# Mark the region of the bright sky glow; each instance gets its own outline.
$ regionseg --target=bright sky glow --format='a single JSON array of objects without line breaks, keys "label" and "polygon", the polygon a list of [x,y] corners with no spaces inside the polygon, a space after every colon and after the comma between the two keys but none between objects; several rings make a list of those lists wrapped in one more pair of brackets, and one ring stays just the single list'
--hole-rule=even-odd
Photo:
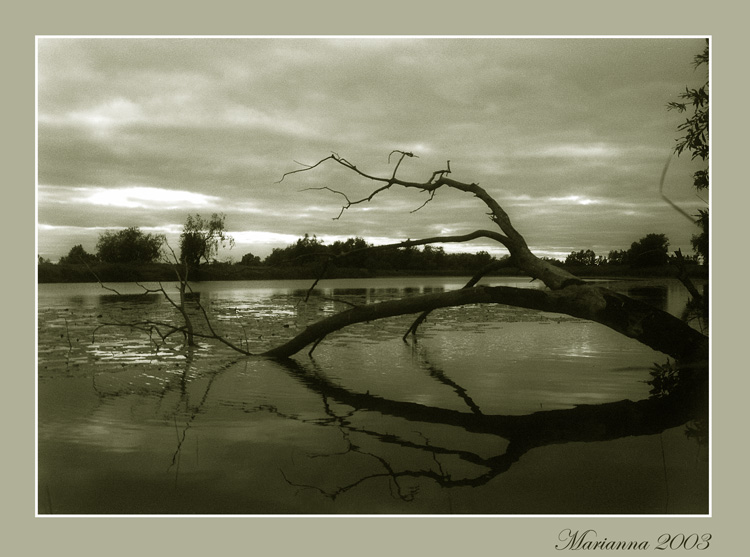
[{"label": "bright sky glow", "polygon": [[88,110],[71,112],[67,114],[67,119],[74,123],[79,122],[96,127],[104,128],[117,125],[125,125],[135,123],[146,120],[139,105],[126,99],[121,98],[117,98],[100,105],[92,108]]},{"label": "bright sky glow", "polygon": [[86,195],[80,198],[81,202],[104,206],[131,208],[152,208],[157,205],[164,209],[173,208],[184,208],[189,209],[207,207],[218,200],[218,198],[198,193],[183,191],[178,191],[147,187],[134,186],[132,187],[112,189],[96,188],[87,191]]},{"label": "bright sky glow", "polygon": [[537,153],[538,156],[549,157],[557,157],[572,160],[579,158],[609,158],[617,156],[621,151],[616,147],[603,144],[584,145],[580,144],[561,144],[557,145],[551,145],[540,149]]}]

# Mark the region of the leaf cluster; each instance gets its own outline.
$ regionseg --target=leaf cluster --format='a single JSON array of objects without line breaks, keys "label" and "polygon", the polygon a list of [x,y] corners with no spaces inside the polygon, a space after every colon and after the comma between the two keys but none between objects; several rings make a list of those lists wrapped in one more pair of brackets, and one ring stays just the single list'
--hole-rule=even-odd
[{"label": "leaf cluster", "polygon": [[[705,162],[709,156],[709,83],[707,78],[705,84],[699,88],[692,88],[687,87],[680,97],[684,102],[668,102],[668,110],[676,110],[682,113],[692,109],[692,115],[676,128],[685,135],[677,139],[674,151],[679,155],[686,150],[690,151],[692,160],[699,158]],[[694,176],[694,185],[699,190],[708,188],[708,170],[700,170]],[[696,69],[704,64],[708,65],[709,55],[709,48],[707,43],[704,51],[695,57],[694,64]]]},{"label": "leaf cluster", "polygon": [[679,371],[677,367],[668,359],[665,364],[660,364],[654,363],[650,371],[651,379],[644,382],[651,386],[650,396],[656,398],[664,397],[674,393],[680,384]]}]

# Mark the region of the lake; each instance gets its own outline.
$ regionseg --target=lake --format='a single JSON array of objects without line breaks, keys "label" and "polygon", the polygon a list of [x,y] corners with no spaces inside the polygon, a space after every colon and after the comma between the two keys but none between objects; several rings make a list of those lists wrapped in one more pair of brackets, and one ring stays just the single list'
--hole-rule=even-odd
[{"label": "lake", "polygon": [[[623,514],[705,514],[709,512],[709,459],[706,416],[653,406],[647,382],[653,364],[664,364],[668,357],[595,323],[566,316],[494,305],[442,309],[431,314],[414,339],[401,338],[416,316],[405,316],[352,326],[326,338],[309,357],[306,351],[284,362],[242,356],[222,344],[201,341],[190,351],[175,334],[163,341],[157,333],[102,323],[178,322],[176,312],[160,293],[144,294],[136,284],[112,284],[119,296],[94,284],[41,284],[38,288],[38,514],[324,514],[494,514],[498,515]],[[223,336],[256,353],[284,341],[317,319],[358,304],[460,288],[468,279],[459,277],[323,280],[304,301],[312,281],[257,281],[196,283],[191,286]],[[679,281],[662,280],[612,282],[613,288],[680,316],[688,297]],[[487,278],[481,284],[540,288],[540,284],[521,278]]]}]

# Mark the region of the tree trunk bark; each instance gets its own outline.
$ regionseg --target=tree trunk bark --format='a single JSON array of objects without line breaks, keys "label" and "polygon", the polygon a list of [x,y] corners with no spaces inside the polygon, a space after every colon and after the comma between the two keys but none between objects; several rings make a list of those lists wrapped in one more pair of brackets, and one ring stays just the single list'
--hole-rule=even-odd
[{"label": "tree trunk bark", "polygon": [[495,303],[564,314],[597,322],[678,360],[695,361],[708,360],[708,338],[677,318],[663,311],[605,288],[584,284],[573,284],[560,290],[551,291],[506,287],[479,286],[443,293],[425,295],[355,307],[314,323],[289,341],[264,353],[263,357],[288,358],[308,345],[317,342],[329,334],[350,325],[394,316],[412,314],[443,308],[470,304]]}]

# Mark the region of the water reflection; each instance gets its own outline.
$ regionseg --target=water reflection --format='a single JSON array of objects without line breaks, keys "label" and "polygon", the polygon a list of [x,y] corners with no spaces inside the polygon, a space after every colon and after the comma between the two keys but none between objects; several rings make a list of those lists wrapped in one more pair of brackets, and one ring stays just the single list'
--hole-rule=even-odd
[{"label": "water reflection", "polygon": [[[330,290],[333,296],[366,296],[371,289],[361,288],[335,288]],[[318,292],[322,295],[322,291]]]},{"label": "water reflection", "polygon": [[161,294],[149,293],[145,293],[141,294],[122,294],[120,295],[112,294],[99,297],[99,303],[104,306],[113,304],[126,306],[129,305],[146,305],[159,304],[163,302],[163,297]]},{"label": "water reflection", "polygon": [[439,382],[451,388],[456,393],[458,397],[462,399],[473,413],[481,415],[482,413],[479,407],[471,397],[466,389],[448,377],[446,373],[435,365],[428,361],[424,347],[413,344],[413,353],[418,356],[421,361],[423,366],[427,369],[430,376],[434,378]]},{"label": "water reflection", "polygon": [[[208,372],[189,357],[159,384],[148,376],[136,377],[124,370],[126,380],[116,383],[112,374],[97,377],[92,386],[97,400],[83,429],[71,430],[57,403],[42,414],[40,493],[50,500],[40,512],[113,512],[198,513],[332,512],[307,494],[338,504],[346,494],[347,504],[357,500],[356,512],[380,512],[368,504],[376,492],[418,509],[392,507],[386,512],[482,512],[480,502],[497,505],[495,512],[524,512],[517,502],[509,505],[477,490],[468,506],[441,508],[430,484],[441,490],[496,489],[498,479],[518,466],[533,473],[536,467],[519,464],[532,450],[571,443],[592,444],[657,434],[703,416],[701,405],[673,395],[635,402],[625,401],[520,415],[484,414],[465,388],[420,354],[426,375],[452,391],[465,410],[454,410],[425,403],[402,401],[344,387],[316,362],[264,362],[262,367],[278,379],[285,375],[312,396],[307,400],[285,383],[276,391],[289,393],[289,398],[265,395],[269,387],[256,385],[258,371],[249,363],[227,363]],[[71,440],[65,447],[79,471],[67,496],[65,484],[70,481],[62,455],[53,458],[49,448]],[[273,489],[281,507],[254,502],[263,484],[274,485],[274,473],[279,474],[288,492],[277,486]],[[239,484],[236,494],[220,504],[211,488],[222,491],[217,474]],[[551,513],[559,497],[550,492],[542,505],[525,512]],[[595,511],[599,503],[589,501],[566,512]],[[107,453],[132,455],[116,465],[106,457]],[[702,418],[690,426],[696,440],[700,440]],[[283,424],[299,424],[304,442],[289,434],[296,429]],[[570,466],[565,457],[553,459],[560,470]],[[56,412],[54,420],[66,429],[51,428],[49,412]],[[682,512],[684,507],[671,508],[665,500],[663,512]],[[171,492],[165,492],[160,478],[170,478]],[[258,479],[243,490],[241,477]],[[616,459],[595,464],[603,469],[615,465]],[[89,480],[98,494],[86,495]],[[106,485],[94,480],[101,473],[108,479]],[[235,442],[215,442],[228,434]],[[270,423],[258,417],[264,413],[276,421]],[[130,460],[141,469],[121,466]],[[79,402],[67,412],[81,412]],[[120,485],[129,486],[127,495],[120,493]],[[642,445],[638,448],[639,459],[645,457]],[[87,457],[86,446],[97,451]],[[549,473],[538,469],[540,480]],[[622,500],[620,510],[630,508]]]},{"label": "water reflection", "polygon": [[[111,319],[125,310],[167,320],[174,309],[162,302],[112,304],[84,296],[85,306],[71,306],[69,296],[40,306],[39,401],[39,508],[41,513],[211,513],[232,514],[429,513],[558,514],[581,513],[706,513],[708,502],[707,465],[689,460],[707,442],[706,391],[700,383],[690,396],[671,385],[651,398],[644,383],[659,355],[590,322],[498,306],[438,311],[429,318],[417,344],[405,345],[399,338],[414,316],[357,326],[325,341],[313,360],[302,357],[282,363],[238,358],[232,351],[208,344],[189,351],[178,341],[157,346],[137,331],[101,330],[93,343],[89,334],[101,313]],[[300,304],[293,284],[263,293],[236,285],[203,285],[202,301],[228,333],[253,344],[271,343],[345,302],[358,303],[406,293],[405,287],[359,287],[357,282],[318,289],[309,304]],[[448,288],[447,283],[408,284],[412,292]],[[664,369],[665,386],[674,373]]]},{"label": "water reflection", "polygon": [[[486,415],[466,396],[466,391],[446,377],[445,373],[430,366],[430,374],[442,383],[449,384],[473,411],[468,413],[420,404],[386,399],[367,393],[357,393],[343,387],[326,378],[324,372],[313,364],[305,365],[290,361],[283,363],[286,371],[319,396],[328,420],[301,420],[317,426],[336,427],[342,432],[343,451],[313,456],[329,458],[356,453],[370,457],[380,464],[381,470],[360,477],[344,485],[333,488],[303,483],[294,479],[291,471],[284,472],[284,478],[291,486],[312,489],[333,500],[369,480],[387,477],[392,483],[392,494],[406,501],[412,500],[416,493],[415,488],[402,485],[403,479],[425,478],[433,481],[443,488],[480,487],[507,471],[529,450],[549,445],[576,442],[598,442],[633,436],[653,435],[696,419],[698,424],[705,422],[705,393],[691,392],[689,396],[672,395],[633,402],[628,400],[598,405],[582,405],[573,409],[544,411],[522,416]],[[408,458],[387,457],[362,448],[361,443],[352,441],[352,434],[363,435],[381,444],[425,454],[424,467],[401,469],[393,460],[414,461],[413,455]],[[385,416],[400,418],[413,424],[405,428],[411,435],[411,440],[402,434],[355,425],[354,415],[360,412],[375,412]],[[466,432],[473,434],[491,435],[501,439],[504,450],[498,454],[484,456],[470,449],[454,447],[453,442],[460,436],[460,445],[466,445]],[[479,469],[472,473],[457,474],[446,470],[441,459],[452,456]],[[442,430],[440,436],[424,434],[419,427],[419,423],[449,426],[450,431]],[[273,407],[258,407],[288,420],[300,420],[297,416],[283,414]],[[344,413],[336,413],[333,409],[333,401],[352,409]],[[413,440],[414,433],[420,437],[422,441]],[[481,445],[486,450],[487,442],[483,439]],[[368,419],[367,423],[372,424],[378,420]]]},{"label": "water reflection", "polygon": [[627,295],[632,298],[646,303],[664,311],[667,311],[667,295],[668,293],[666,285],[650,285],[646,286],[633,286],[628,288],[626,294]]},{"label": "water reflection", "polygon": [[[209,376],[202,395],[197,403],[191,403],[188,388],[194,358],[190,354],[186,359],[184,371],[180,376],[179,385],[179,398],[173,410],[174,425],[177,436],[177,445],[168,467],[168,471],[174,470],[175,487],[179,479],[180,467],[183,446],[190,428],[201,412],[208,398],[214,382],[221,373],[233,365],[235,361],[228,362],[214,370]],[[162,390],[161,398],[165,396],[169,389]],[[183,416],[181,422],[178,426],[177,415]]]}]

